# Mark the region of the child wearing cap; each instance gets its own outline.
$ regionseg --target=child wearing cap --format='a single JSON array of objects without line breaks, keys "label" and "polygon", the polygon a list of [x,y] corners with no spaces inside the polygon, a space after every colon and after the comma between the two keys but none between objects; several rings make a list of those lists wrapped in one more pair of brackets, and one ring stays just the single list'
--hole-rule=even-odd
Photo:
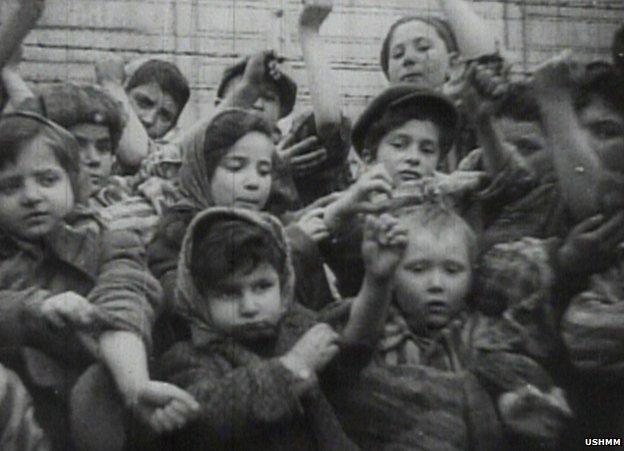
[{"label": "child wearing cap", "polygon": [[353,145],[371,169],[365,173],[334,202],[325,208],[324,217],[332,238],[320,244],[325,259],[338,278],[341,291],[344,295],[352,295],[361,280],[361,262],[353,251],[357,246],[360,234],[357,227],[357,213],[381,207],[371,202],[371,197],[376,191],[382,197],[389,198],[400,192],[419,192],[420,188],[434,178],[439,163],[452,146],[458,117],[455,107],[443,95],[408,84],[400,84],[388,88],[372,101],[355,124],[352,136]]}]

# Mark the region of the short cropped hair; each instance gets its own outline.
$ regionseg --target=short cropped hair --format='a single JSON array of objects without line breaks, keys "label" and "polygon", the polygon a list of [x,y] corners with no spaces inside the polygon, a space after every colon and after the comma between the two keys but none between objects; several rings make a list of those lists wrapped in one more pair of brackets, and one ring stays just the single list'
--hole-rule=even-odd
[{"label": "short cropped hair", "polygon": [[177,67],[173,64],[166,61],[156,59],[152,59],[141,65],[130,77],[126,85],[126,90],[129,91],[136,87],[154,82],[158,84],[162,91],[168,94],[172,97],[178,108],[177,114],[175,119],[177,120],[189,99],[190,95],[190,90],[188,81]]},{"label": "short cropped hair", "polygon": [[193,241],[194,245],[191,253],[190,270],[192,279],[199,292],[203,295],[209,290],[218,289],[220,283],[236,272],[240,271],[246,274],[250,273],[262,263],[267,263],[272,266],[279,275],[280,287],[284,283],[286,259],[285,251],[280,248],[271,233],[258,225],[238,219],[232,219],[197,227],[194,233]]},{"label": "short cropped hair", "polygon": [[479,245],[477,235],[469,224],[449,206],[442,200],[436,201],[425,201],[422,205],[403,207],[394,211],[394,215],[399,218],[409,219],[410,227],[420,228],[428,231],[438,236],[451,232],[463,234],[465,243],[467,247],[470,261],[473,268],[475,267],[479,253]]}]

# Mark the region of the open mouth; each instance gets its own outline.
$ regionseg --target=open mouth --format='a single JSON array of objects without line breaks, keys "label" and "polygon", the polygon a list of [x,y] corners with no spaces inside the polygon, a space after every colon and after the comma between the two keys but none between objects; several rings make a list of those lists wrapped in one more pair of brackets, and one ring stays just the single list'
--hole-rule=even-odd
[{"label": "open mouth", "polygon": [[426,307],[427,305],[427,311],[431,314],[435,314],[442,315],[447,314],[448,310],[448,307],[444,301],[440,300],[432,300],[427,302]]}]

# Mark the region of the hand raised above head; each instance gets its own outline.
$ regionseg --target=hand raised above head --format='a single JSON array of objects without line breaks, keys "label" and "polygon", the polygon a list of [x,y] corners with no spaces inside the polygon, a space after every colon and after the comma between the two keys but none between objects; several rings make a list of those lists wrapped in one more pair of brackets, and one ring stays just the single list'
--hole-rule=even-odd
[{"label": "hand raised above head", "polygon": [[323,22],[324,22],[333,9],[333,0],[303,0],[303,7],[299,19],[299,23],[300,27],[318,31]]}]

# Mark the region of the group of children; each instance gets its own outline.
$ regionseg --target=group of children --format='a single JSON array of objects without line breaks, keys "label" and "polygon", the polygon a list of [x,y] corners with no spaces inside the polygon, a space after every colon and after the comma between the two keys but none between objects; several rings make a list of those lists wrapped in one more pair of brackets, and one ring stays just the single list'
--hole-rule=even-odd
[{"label": "group of children", "polygon": [[397,20],[383,41],[380,65],[390,84],[355,119],[344,116],[319,29],[333,8],[331,0],[304,0],[297,25],[314,109],[296,117],[288,131],[279,122],[295,110],[297,87],[271,50],[251,55],[224,71],[213,113],[185,131],[175,126],[190,96],[189,82],[174,64],[159,60],[143,62],[129,71],[117,56],[95,63],[95,83],[29,87],[19,75],[20,45],[43,11],[44,0],[24,0],[10,7],[0,27],[3,114],[0,118],[0,434],[0,448],[9,450],[222,449],[493,449],[578,449],[586,437],[614,437],[622,430],[624,256],[624,71],[621,64],[622,31],[614,41],[614,62],[582,64],[567,53],[554,57],[524,79],[513,81],[487,29],[465,0],[438,0],[446,19],[413,16]]}]

